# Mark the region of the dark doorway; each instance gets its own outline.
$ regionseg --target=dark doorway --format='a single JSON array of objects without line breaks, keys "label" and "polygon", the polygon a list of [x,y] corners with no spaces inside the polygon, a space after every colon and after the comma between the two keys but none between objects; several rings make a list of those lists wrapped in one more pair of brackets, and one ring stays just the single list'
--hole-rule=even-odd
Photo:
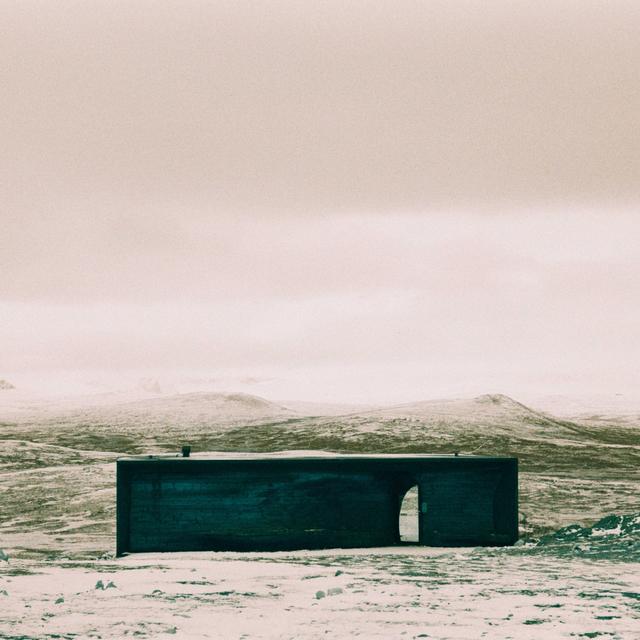
[{"label": "dark doorway", "polygon": [[402,543],[419,544],[419,497],[418,486],[414,485],[404,495],[400,508],[399,523],[400,540]]}]

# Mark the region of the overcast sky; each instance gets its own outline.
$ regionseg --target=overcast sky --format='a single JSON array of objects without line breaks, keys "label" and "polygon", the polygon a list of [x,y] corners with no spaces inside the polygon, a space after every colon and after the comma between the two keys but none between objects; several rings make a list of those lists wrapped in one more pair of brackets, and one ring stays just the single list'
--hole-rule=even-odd
[{"label": "overcast sky", "polygon": [[0,378],[23,380],[70,374],[76,381],[150,375],[166,380],[214,380],[213,387],[240,385],[261,394],[329,400],[387,401],[489,391],[517,394],[633,391],[638,385],[640,356],[640,4],[635,1],[481,2],[60,2],[0,2]]}]

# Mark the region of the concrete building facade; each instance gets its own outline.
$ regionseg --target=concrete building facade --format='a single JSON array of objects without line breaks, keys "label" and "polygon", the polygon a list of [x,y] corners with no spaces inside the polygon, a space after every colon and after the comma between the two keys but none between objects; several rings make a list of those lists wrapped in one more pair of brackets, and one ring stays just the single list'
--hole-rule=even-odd
[{"label": "concrete building facade", "polygon": [[253,551],[386,546],[400,544],[400,507],[407,490],[418,486],[418,544],[438,546],[511,545],[518,539],[518,467],[516,458],[444,455],[346,455],[306,452],[294,454],[226,454],[189,457],[133,457],[117,460],[117,553],[158,551],[233,550]]}]

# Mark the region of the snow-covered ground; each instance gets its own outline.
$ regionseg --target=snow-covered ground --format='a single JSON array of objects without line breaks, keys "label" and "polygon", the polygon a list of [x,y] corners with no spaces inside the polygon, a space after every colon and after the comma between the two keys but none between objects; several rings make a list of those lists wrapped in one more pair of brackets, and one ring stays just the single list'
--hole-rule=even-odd
[{"label": "snow-covered ground", "polygon": [[122,637],[239,638],[483,638],[529,639],[585,637],[632,639],[640,636],[640,564],[528,554],[524,549],[498,550],[476,549],[456,550],[413,548],[259,554],[145,554],[87,564],[11,562],[9,573],[1,579],[0,638],[118,638]]}]

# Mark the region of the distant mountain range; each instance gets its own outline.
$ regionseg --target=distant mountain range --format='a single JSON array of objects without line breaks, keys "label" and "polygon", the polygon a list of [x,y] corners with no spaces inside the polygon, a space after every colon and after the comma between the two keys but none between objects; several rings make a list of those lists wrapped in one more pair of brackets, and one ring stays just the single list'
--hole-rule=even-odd
[{"label": "distant mountain range", "polygon": [[556,469],[581,467],[588,473],[605,465],[640,465],[640,449],[637,428],[629,424],[610,422],[598,424],[561,419],[532,409],[506,395],[494,394],[465,399],[424,401],[381,408],[356,408],[337,415],[335,405],[324,412],[321,405],[299,405],[294,409],[253,395],[241,393],[188,393],[148,399],[75,408],[51,407],[0,416],[5,422],[2,430],[4,439],[22,440],[83,450],[123,453],[178,452],[183,444],[191,444],[194,454],[200,451],[248,451],[323,450],[343,452],[452,453],[518,456],[525,468],[541,470],[551,465]]}]

